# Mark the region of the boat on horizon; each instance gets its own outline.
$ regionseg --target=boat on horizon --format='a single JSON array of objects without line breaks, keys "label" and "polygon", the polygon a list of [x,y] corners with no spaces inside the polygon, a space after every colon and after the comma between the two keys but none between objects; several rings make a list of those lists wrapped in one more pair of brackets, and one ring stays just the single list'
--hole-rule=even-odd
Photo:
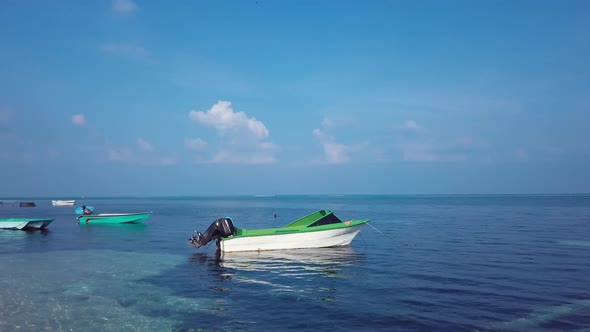
[{"label": "boat on horizon", "polygon": [[5,229],[17,229],[21,230],[28,229],[43,229],[47,227],[50,223],[55,220],[51,218],[0,218],[0,228]]},{"label": "boat on horizon", "polygon": [[218,219],[213,222],[204,233],[196,231],[196,235],[191,235],[187,243],[197,249],[216,239],[218,249],[223,252],[237,252],[294,249],[317,248],[347,246],[370,220],[369,219],[342,221],[331,210],[321,210],[298,219],[281,228],[255,229],[251,230],[234,227],[232,218],[228,217]]},{"label": "boat on horizon", "polygon": [[76,200],[52,200],[52,205],[55,206],[71,206],[75,205]]}]

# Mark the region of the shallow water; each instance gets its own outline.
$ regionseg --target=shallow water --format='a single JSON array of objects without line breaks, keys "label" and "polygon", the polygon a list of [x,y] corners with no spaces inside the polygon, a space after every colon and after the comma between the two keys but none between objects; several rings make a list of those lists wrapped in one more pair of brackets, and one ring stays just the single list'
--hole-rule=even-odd
[{"label": "shallow water", "polygon": [[[0,230],[0,331],[81,331],[301,330],[328,331],[386,330],[403,331],[587,331],[590,324],[590,231],[590,195],[568,196],[336,196],[88,199],[82,202],[96,207],[96,212],[155,212],[143,225],[102,226],[78,225],[72,207],[52,207],[49,199],[36,201],[36,208],[0,207],[0,217],[32,216],[57,218],[46,231],[31,232]],[[280,226],[317,209],[330,209],[343,219],[372,218],[371,227],[365,227],[349,247],[218,255],[213,245],[197,250],[185,244],[193,229],[203,230],[217,217],[232,216],[237,227],[250,228]]]}]

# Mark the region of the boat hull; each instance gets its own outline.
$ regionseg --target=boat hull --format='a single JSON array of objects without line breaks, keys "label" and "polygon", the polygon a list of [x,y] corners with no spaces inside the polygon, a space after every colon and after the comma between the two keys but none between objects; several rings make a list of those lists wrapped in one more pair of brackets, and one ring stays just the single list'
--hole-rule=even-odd
[{"label": "boat hull", "polygon": [[72,206],[75,204],[75,200],[52,200],[52,205],[55,206]]},{"label": "boat hull", "polygon": [[46,219],[38,218],[40,219],[32,218],[0,218],[0,228],[5,229],[42,229],[47,227],[55,219]]},{"label": "boat hull", "polygon": [[143,213],[138,213],[116,214],[106,214],[88,215],[84,215],[77,217],[80,224],[112,224],[135,223],[140,223],[142,222],[151,216],[152,212],[147,212]]},{"label": "boat hull", "polygon": [[256,236],[241,236],[225,238],[220,241],[220,250],[224,252],[264,251],[269,250],[299,249],[312,248],[337,247],[349,245],[362,228],[367,222],[349,226],[315,231],[284,233],[286,234],[276,234]]}]

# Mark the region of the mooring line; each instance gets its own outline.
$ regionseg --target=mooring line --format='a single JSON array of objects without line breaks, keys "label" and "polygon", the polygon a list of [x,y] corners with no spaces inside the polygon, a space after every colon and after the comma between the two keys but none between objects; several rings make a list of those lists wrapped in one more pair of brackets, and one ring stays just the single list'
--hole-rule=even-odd
[{"label": "mooring line", "polygon": [[393,241],[394,241],[396,240],[392,238],[385,234],[381,231],[379,230],[369,223],[367,223],[367,224],[378,232],[382,235],[389,239]]}]

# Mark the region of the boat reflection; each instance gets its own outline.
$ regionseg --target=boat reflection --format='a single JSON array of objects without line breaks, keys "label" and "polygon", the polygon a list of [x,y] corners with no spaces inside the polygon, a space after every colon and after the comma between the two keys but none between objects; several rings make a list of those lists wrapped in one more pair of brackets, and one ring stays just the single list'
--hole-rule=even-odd
[{"label": "boat reflection", "polygon": [[[292,294],[298,298],[308,296],[326,301],[333,301],[338,288],[339,279],[355,279],[357,267],[365,264],[366,254],[356,252],[350,247],[339,247],[337,248],[304,249],[251,252],[244,252],[224,253],[217,250],[214,256],[206,253],[196,253],[189,256],[190,263],[204,267],[190,271],[198,280],[199,288],[208,283],[206,287],[214,291],[229,292],[235,289],[237,283],[242,284],[237,288],[242,292],[253,292],[258,294],[262,291],[272,295],[279,295]],[[318,278],[322,279],[327,278],[321,284],[318,288]]]},{"label": "boat reflection", "polygon": [[44,236],[47,236],[50,232],[50,230],[46,228],[39,229],[37,228],[26,228],[28,229],[24,229],[24,232],[28,234],[40,234]]},{"label": "boat reflection", "polygon": [[105,228],[103,229],[116,228],[126,230],[146,230],[148,226],[147,224],[143,223],[130,223],[108,224],[93,224],[77,223],[78,227],[81,228],[85,228],[89,229],[94,228]]},{"label": "boat reflection", "polygon": [[328,276],[339,277],[339,271],[348,266],[352,266],[360,264],[365,258],[364,254],[355,252],[351,247],[337,247],[333,248],[309,249],[282,250],[254,252],[235,252],[229,253],[217,252],[218,262],[219,266],[236,270],[251,271],[256,271],[277,272],[284,276],[299,276],[317,274]]},{"label": "boat reflection", "polygon": [[43,236],[47,236],[50,232],[50,230],[43,228],[44,229],[29,228],[20,230],[18,229],[0,229],[0,239],[22,239],[26,238],[30,234],[39,234]]},{"label": "boat reflection", "polygon": [[6,240],[23,239],[27,236],[27,232],[21,230],[5,229],[0,229],[0,241],[6,239]]}]

